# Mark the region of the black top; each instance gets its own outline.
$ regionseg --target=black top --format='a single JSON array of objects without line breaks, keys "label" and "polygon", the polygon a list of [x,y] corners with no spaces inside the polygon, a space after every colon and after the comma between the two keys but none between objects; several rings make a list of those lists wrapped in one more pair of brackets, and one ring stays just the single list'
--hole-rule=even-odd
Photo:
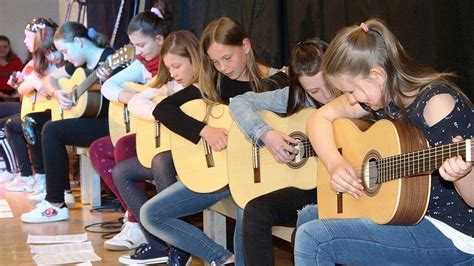
[{"label": "black top", "polygon": [[[153,112],[155,119],[158,120],[170,130],[196,144],[199,142],[200,138],[199,134],[206,124],[187,115],[180,108],[180,106],[189,101],[203,98],[198,88],[194,86],[190,86],[164,99],[157,105]],[[225,104],[229,104],[231,98],[252,90],[249,82],[233,80],[225,76],[221,77],[221,86],[222,90],[220,95],[222,100]],[[284,87],[288,85],[288,76],[282,72],[279,72],[265,80],[267,86],[267,90],[273,90]]]},{"label": "black top", "polygon": [[[434,85],[429,88],[425,89],[406,110],[409,120],[425,133],[424,134],[431,147],[452,143],[452,137],[460,135],[465,139],[473,138],[473,131],[474,111],[460,94],[453,89],[445,86]],[[474,238],[474,210],[466,204],[456,191],[453,183],[445,180],[440,176],[437,169],[432,175],[432,187],[427,214],[428,215],[447,224],[457,230]],[[423,117],[423,112],[427,102],[436,94],[450,94],[455,100],[455,105],[451,113],[434,125],[429,127]],[[400,110],[393,104],[389,104],[388,113],[383,110],[379,110],[373,114],[377,119],[390,118],[395,118],[400,114]],[[361,106],[366,110],[371,111],[367,106]]]},{"label": "black top", "polygon": [[[75,67],[72,63],[68,62],[66,63],[65,68],[66,73],[67,73],[72,76],[77,68],[82,68],[86,70],[87,71],[85,72],[94,70],[98,68],[99,67],[99,63],[104,62],[107,58],[107,57],[111,55],[115,52],[112,48],[108,47],[102,52],[102,54],[97,64],[95,65],[93,69],[89,69],[87,68],[87,64],[85,64],[79,67]],[[108,108],[109,102],[102,94],[102,106],[99,114],[98,117],[107,117],[108,115]],[[118,68],[114,69],[114,70],[111,76],[117,73],[124,68]]]}]

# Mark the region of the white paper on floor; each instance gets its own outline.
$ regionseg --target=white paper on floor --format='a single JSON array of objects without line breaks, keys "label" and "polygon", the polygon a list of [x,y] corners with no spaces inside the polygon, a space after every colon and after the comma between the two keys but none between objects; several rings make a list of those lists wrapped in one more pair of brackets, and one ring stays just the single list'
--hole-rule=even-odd
[{"label": "white paper on floor", "polygon": [[11,212],[11,209],[9,205],[0,205],[0,212]]},{"label": "white paper on floor", "polygon": [[94,253],[96,252],[90,251],[81,251],[79,252],[59,253],[55,254],[43,255],[37,255],[33,256],[34,261],[38,264],[43,264],[54,265],[61,264],[76,263],[90,261],[98,261],[102,259]]},{"label": "white paper on floor", "polygon": [[[81,262],[83,263],[71,264],[69,265],[78,266],[92,266],[92,263],[90,262]],[[37,264],[37,266],[48,266],[51,264]]]},{"label": "white paper on floor", "polygon": [[63,243],[78,243],[87,241],[87,234],[83,234],[59,235],[50,236],[44,235],[30,235],[29,233],[27,240],[27,244],[42,244]]},{"label": "white paper on floor", "polygon": [[90,241],[87,242],[79,243],[62,244],[46,245],[30,245],[31,253],[33,253],[39,255],[44,255],[62,253],[74,252],[85,251],[94,251],[94,249]]},{"label": "white paper on floor", "polygon": [[0,199],[0,219],[11,218],[13,218],[14,217],[10,207],[8,203],[5,199]]},{"label": "white paper on floor", "polygon": [[13,214],[11,213],[13,212],[0,212],[0,219],[9,218],[14,218]]}]

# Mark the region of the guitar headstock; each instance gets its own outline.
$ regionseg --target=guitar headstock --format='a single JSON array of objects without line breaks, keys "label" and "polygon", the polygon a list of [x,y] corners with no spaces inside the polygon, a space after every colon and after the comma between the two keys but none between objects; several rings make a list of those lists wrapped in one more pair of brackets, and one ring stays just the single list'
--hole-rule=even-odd
[{"label": "guitar headstock", "polygon": [[111,69],[113,69],[121,65],[129,64],[130,63],[134,60],[135,60],[135,50],[133,45],[129,44],[127,44],[118,50],[107,59],[107,66]]}]

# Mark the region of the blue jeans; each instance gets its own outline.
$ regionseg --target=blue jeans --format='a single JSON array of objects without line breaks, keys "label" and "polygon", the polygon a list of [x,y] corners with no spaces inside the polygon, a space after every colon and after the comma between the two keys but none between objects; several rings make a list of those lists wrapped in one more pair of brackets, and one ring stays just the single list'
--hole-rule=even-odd
[{"label": "blue jeans", "polygon": [[409,226],[382,225],[376,224],[368,219],[317,219],[317,206],[313,205],[305,208],[299,213],[294,254],[296,265],[334,265],[335,263],[355,265],[472,265],[474,261],[474,256],[458,250],[453,244],[451,240],[447,238],[428,220],[424,219],[417,225]]},{"label": "blue jeans", "polygon": [[[217,202],[230,196],[229,190],[227,189],[211,193],[197,193],[192,191],[183,185],[182,182],[178,181],[151,199],[142,206],[140,213],[140,220],[146,230],[168,243],[201,258],[209,263],[214,262],[219,265],[223,263],[232,256],[232,253],[216,243],[212,240],[200,229],[178,218],[200,212],[211,206]],[[236,253],[241,255],[242,245],[241,220],[242,212],[240,209],[237,219],[236,230],[234,238]],[[243,265],[243,259],[236,255],[236,265]]]},{"label": "blue jeans", "polygon": [[[137,157],[132,157],[121,162],[114,167],[112,171],[112,175],[114,182],[128,209],[133,215],[141,227],[142,225],[140,218],[139,220],[141,207],[148,201],[148,197],[143,189],[139,184],[144,181],[151,180],[155,180],[155,182],[157,193],[159,193],[167,187],[176,182],[176,173],[171,158],[171,152],[164,152],[157,155],[153,158],[151,170],[142,166]],[[142,230],[148,242],[154,249],[159,250],[166,249],[166,243],[154,235],[144,230]]]}]

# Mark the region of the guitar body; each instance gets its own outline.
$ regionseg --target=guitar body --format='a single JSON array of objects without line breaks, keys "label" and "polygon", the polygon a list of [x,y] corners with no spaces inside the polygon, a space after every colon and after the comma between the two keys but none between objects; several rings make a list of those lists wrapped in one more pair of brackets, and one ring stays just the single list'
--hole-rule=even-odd
[{"label": "guitar body", "polygon": [[412,125],[385,120],[381,120],[374,124],[364,131],[353,121],[346,119],[339,119],[333,122],[336,145],[347,162],[353,166],[358,176],[362,176],[363,183],[366,188],[363,194],[358,200],[346,193],[337,194],[331,187],[331,178],[325,166],[319,161],[318,166],[318,178],[317,182],[318,192],[318,208],[319,218],[355,218],[366,217],[379,224],[403,224],[408,225],[418,223],[423,217],[427,209],[431,186],[431,180],[429,174],[425,174],[411,177],[404,177],[372,186],[367,184],[366,179],[370,170],[360,167],[370,161],[375,161],[379,159],[410,152],[425,149],[427,145],[423,133]]},{"label": "guitar body", "polygon": [[36,90],[31,93],[23,96],[21,106],[21,117],[22,119],[27,115],[31,113],[39,112],[43,112],[49,109],[51,109],[52,101],[53,100],[49,99],[45,96],[39,93]]},{"label": "guitar body", "polygon": [[[211,150],[206,157],[206,143],[201,139],[197,145],[174,133],[171,133],[171,149],[174,162],[179,178],[183,183],[187,187],[195,192],[202,193],[208,193],[216,191],[228,185],[227,166],[227,154],[225,149],[219,152]],[[207,124],[214,127],[229,129],[233,121],[226,105],[215,105],[212,109]],[[206,114],[206,105],[203,100],[191,100],[180,107],[187,114],[198,120],[203,121]]]},{"label": "guitar body", "polygon": [[[298,159],[288,164],[282,164],[277,162],[267,148],[263,147],[261,148],[255,147],[253,143],[245,138],[246,137],[235,122],[230,129],[227,151],[228,157],[228,164],[229,186],[234,200],[242,209],[251,200],[262,195],[287,187],[295,187],[306,190],[315,188],[317,176],[317,163],[314,157]],[[259,112],[259,116],[272,128],[301,140],[307,139],[305,132],[307,117],[315,110],[308,108],[288,117],[282,118],[272,112],[266,111]],[[259,153],[258,168],[255,164],[255,153]],[[311,147],[304,147],[308,149]]]},{"label": "guitar body", "polygon": [[[115,145],[119,139],[127,135],[133,134],[137,132],[137,127],[139,118],[130,113],[126,105],[126,104],[111,101],[109,104],[108,117],[109,127],[109,131],[112,143],[115,147]],[[139,84],[131,82],[126,82],[122,85],[133,90],[140,92],[147,88],[146,85]]]},{"label": "guitar body", "polygon": [[[75,102],[71,109],[63,110],[60,105],[58,101],[55,101],[55,104],[52,105],[52,120],[55,121],[65,119],[85,117],[93,118],[98,116],[101,110],[102,104],[102,96],[100,92],[100,85],[94,83],[91,88],[86,91],[79,97],[75,97]],[[86,74],[83,68],[77,68],[73,74],[70,78],[62,78],[58,80],[59,87],[63,90],[67,91],[72,93],[76,87],[86,80]]]},{"label": "guitar body", "polygon": [[[163,125],[159,121],[153,120],[145,120],[139,118],[137,124],[136,146],[138,159],[143,166],[147,168],[151,168],[151,164],[154,157],[157,154],[171,149],[171,132]],[[167,96],[157,96],[154,100],[157,104]]]}]

